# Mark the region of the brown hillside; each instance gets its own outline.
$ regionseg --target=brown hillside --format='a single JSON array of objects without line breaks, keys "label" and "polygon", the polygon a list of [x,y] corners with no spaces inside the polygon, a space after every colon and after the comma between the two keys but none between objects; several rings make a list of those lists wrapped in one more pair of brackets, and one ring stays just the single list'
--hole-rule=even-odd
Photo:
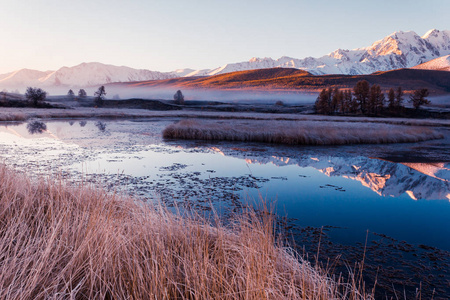
[{"label": "brown hillside", "polygon": [[360,80],[366,80],[372,84],[380,84],[384,90],[393,87],[401,86],[406,90],[412,90],[420,88],[428,88],[432,94],[440,94],[450,92],[450,73],[445,71],[404,69],[382,72],[378,72],[368,75],[327,75],[315,76],[305,71],[296,69],[286,68],[274,68],[235,72],[206,77],[197,77],[179,78],[164,80],[126,83],[119,84],[130,87],[162,87],[166,86],[184,88],[232,89],[244,89],[283,90],[318,90],[328,87],[351,88]]}]

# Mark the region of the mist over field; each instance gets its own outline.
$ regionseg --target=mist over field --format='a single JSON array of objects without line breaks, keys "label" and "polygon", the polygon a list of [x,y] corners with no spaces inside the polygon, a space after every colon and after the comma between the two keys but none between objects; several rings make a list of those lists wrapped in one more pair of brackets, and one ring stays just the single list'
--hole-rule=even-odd
[{"label": "mist over field", "polygon": [[[182,91],[186,101],[192,100],[213,101],[252,103],[274,103],[281,100],[286,104],[312,104],[316,100],[318,93],[314,92],[290,91],[269,91],[247,90],[192,89],[193,88],[185,89],[177,87],[126,87],[113,84],[109,85],[105,85],[106,93],[106,99],[122,99],[137,98],[148,99],[171,100],[178,89]],[[50,96],[65,96],[70,88],[68,87],[53,87],[46,89]],[[98,87],[85,87],[88,96],[93,96]],[[73,87],[72,89],[76,95],[79,89]]]},{"label": "mist over field", "polygon": [[[260,102],[268,103],[275,102],[279,100],[290,103],[314,103],[317,97],[317,93],[280,91],[270,91],[233,90],[193,89],[181,89],[186,100],[228,101],[229,102],[237,101],[242,102]],[[132,98],[165,99],[172,100],[177,89],[176,87],[168,88],[120,88],[111,86],[107,86],[108,98],[112,98],[112,95],[118,95],[122,98]]]}]

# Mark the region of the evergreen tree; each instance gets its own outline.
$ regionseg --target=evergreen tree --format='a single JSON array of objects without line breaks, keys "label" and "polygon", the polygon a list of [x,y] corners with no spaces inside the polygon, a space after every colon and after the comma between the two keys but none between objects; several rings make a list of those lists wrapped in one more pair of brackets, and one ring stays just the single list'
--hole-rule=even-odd
[{"label": "evergreen tree", "polygon": [[174,99],[175,103],[180,104],[180,105],[184,104],[184,96],[181,91],[182,90],[178,90],[174,95]]},{"label": "evergreen tree", "polygon": [[103,106],[104,102],[104,100],[106,93],[105,88],[106,87],[102,86],[98,88],[98,89],[94,94],[94,103],[99,107]]},{"label": "evergreen tree", "polygon": [[357,109],[357,104],[352,95],[352,91],[349,89],[345,91],[344,98],[345,98],[344,101],[345,105],[344,106],[344,113],[356,113]]},{"label": "evergreen tree", "polygon": [[369,97],[370,92],[370,88],[369,84],[366,80],[362,80],[357,82],[353,90],[354,96],[359,108],[363,114],[367,113],[367,104]]},{"label": "evergreen tree", "polygon": [[384,95],[381,90],[381,87],[378,85],[372,85],[370,89],[370,93],[369,98],[367,109],[368,113],[371,114],[377,115],[383,110],[385,99]]},{"label": "evergreen tree", "polygon": [[331,109],[331,104],[332,90],[331,88],[329,89],[323,89],[320,93],[315,103],[315,109],[317,113],[322,114],[330,114],[332,110]]},{"label": "evergreen tree", "polygon": [[388,93],[388,107],[391,112],[394,112],[396,107],[396,96],[395,92],[393,88],[391,88]]},{"label": "evergreen tree", "polygon": [[337,88],[336,88],[332,91],[331,104],[331,113],[336,113],[339,109],[343,100],[343,95],[341,91]]},{"label": "evergreen tree", "polygon": [[384,93],[382,91],[380,86],[378,85],[376,85],[376,109],[375,114],[378,114],[382,112],[384,108],[386,100]]},{"label": "evergreen tree", "polygon": [[369,97],[367,104],[367,113],[371,115],[374,114],[375,114],[376,106],[376,85],[372,85],[370,88],[370,92]]},{"label": "evergreen tree", "polygon": [[419,89],[414,91],[414,92],[410,97],[410,101],[415,109],[417,110],[423,105],[428,104],[431,102],[425,98],[429,96],[429,92],[428,89],[424,88],[425,89]]},{"label": "evergreen tree", "polygon": [[78,93],[78,96],[81,98],[86,98],[87,96],[87,94],[85,90],[84,89],[80,89]]},{"label": "evergreen tree", "polygon": [[397,113],[401,113],[400,112],[403,108],[403,103],[404,97],[403,99],[404,93],[401,86],[400,85],[397,89],[395,99],[395,109]]},{"label": "evergreen tree", "polygon": [[74,99],[75,94],[74,93],[72,89],[70,89],[67,94],[67,97],[70,99]]}]

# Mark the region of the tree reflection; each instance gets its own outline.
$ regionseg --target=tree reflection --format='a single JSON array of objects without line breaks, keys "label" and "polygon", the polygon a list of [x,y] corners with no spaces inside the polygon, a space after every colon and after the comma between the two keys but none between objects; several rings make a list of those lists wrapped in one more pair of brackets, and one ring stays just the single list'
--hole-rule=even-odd
[{"label": "tree reflection", "polygon": [[47,128],[46,124],[40,121],[33,121],[27,124],[27,129],[30,134],[40,134],[47,130]]},{"label": "tree reflection", "polygon": [[95,123],[95,126],[102,132],[104,132],[106,128],[106,123],[98,121],[98,122]]}]

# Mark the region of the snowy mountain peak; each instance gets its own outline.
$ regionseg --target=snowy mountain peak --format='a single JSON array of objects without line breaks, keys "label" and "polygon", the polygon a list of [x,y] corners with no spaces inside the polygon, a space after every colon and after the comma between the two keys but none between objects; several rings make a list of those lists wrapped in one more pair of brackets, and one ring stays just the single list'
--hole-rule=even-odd
[{"label": "snowy mountain peak", "polygon": [[[310,57],[302,59],[298,59],[284,56],[278,59],[253,57],[248,62],[231,63],[215,69],[209,70],[206,74],[204,69],[203,74],[208,75],[215,75],[230,72],[264,68],[285,67],[302,69],[317,75],[328,74],[348,74],[352,75],[365,74],[369,74],[378,71],[386,71],[401,68],[409,68],[450,53],[450,31],[447,30],[441,31],[434,29],[429,31],[422,37],[413,31],[397,31],[375,42],[370,46],[351,50],[339,49],[319,58]],[[185,76],[196,76],[195,72]]]},{"label": "snowy mountain peak", "polygon": [[250,59],[249,62],[252,63],[257,63],[269,60],[273,60],[270,58],[265,57],[265,58],[254,57]]},{"label": "snowy mountain peak", "polygon": [[[254,57],[247,61],[236,63],[229,63],[214,69],[195,70],[191,69],[179,69],[175,71],[165,73],[140,69],[135,69],[123,66],[114,66],[96,62],[84,63],[71,67],[63,67],[55,71],[48,71],[44,72],[25,69],[10,73],[0,75],[0,83],[2,87],[50,86],[77,87],[84,87],[116,82],[142,81],[166,79],[178,77],[209,76],[238,71],[281,67],[286,68],[294,68],[304,70],[316,75],[329,74],[347,74],[351,75],[368,74],[378,71],[385,71],[402,68],[410,68],[444,56],[450,55],[450,31],[433,29],[421,36],[412,31],[397,31],[375,42],[371,46],[350,50],[338,49],[328,54],[318,58],[310,57],[300,59],[284,56],[278,59]],[[445,59],[434,63],[446,67]]]}]

